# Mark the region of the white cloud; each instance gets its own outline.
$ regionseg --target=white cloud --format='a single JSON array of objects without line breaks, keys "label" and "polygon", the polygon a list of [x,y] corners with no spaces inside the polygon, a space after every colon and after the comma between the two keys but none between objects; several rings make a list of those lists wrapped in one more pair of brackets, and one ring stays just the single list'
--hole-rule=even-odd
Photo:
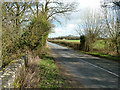
[{"label": "white cloud", "polygon": [[77,26],[74,24],[67,24],[66,27],[67,30],[75,28]]},{"label": "white cloud", "polygon": [[78,35],[76,32],[76,30],[77,24],[81,24],[82,20],[84,20],[84,17],[86,13],[87,15],[86,11],[87,12],[91,10],[96,11],[96,8],[97,10],[100,6],[100,1],[102,0],[64,0],[62,1],[66,2],[70,1],[68,2],[72,1],[70,2],[74,1],[79,3],[78,7],[76,8],[80,11],[79,12],[75,12],[70,15],[70,20],[66,20],[66,18],[64,17],[58,17],[62,20],[59,21],[62,21],[63,25],[62,23],[62,26],[58,25],[55,29],[54,27],[55,33],[49,35],[49,37],[66,36],[64,35]]},{"label": "white cloud", "polygon": [[65,32],[63,31],[65,30],[59,27],[57,27],[53,29],[54,33],[49,34],[49,37],[54,37],[63,36]]},{"label": "white cloud", "polygon": [[100,1],[102,0],[76,0],[80,3],[80,7],[85,7],[95,9],[93,8],[98,8],[100,5]]}]

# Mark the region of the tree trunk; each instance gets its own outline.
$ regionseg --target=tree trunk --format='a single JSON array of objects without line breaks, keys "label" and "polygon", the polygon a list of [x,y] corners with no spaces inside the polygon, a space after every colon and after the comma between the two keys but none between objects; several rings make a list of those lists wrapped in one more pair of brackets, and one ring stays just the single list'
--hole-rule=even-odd
[{"label": "tree trunk", "polygon": [[36,2],[37,12],[37,19],[39,15],[38,16],[39,13],[38,2]]},{"label": "tree trunk", "polygon": [[116,47],[116,51],[118,55],[119,56],[120,56],[120,52],[119,51],[120,47],[119,42],[117,39],[115,43]]},{"label": "tree trunk", "polygon": [[116,47],[117,53],[119,56],[119,50],[117,42],[116,41]]}]

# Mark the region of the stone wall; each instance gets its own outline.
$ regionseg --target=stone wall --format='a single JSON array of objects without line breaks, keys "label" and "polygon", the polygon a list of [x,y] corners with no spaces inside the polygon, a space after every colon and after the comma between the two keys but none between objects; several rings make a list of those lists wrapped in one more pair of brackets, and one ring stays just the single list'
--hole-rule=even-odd
[{"label": "stone wall", "polygon": [[24,57],[26,56],[22,57],[19,59],[12,61],[8,66],[7,65],[3,71],[0,71],[1,76],[0,77],[0,82],[2,82],[0,86],[0,89],[5,88],[14,88],[14,82],[18,72],[19,71],[23,68],[24,71],[25,69],[25,58],[27,57]]}]

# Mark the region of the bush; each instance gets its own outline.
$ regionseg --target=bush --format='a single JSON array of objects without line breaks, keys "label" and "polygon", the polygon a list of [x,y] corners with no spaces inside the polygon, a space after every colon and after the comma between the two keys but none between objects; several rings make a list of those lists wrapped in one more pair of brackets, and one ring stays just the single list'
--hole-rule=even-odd
[{"label": "bush", "polygon": [[[36,51],[39,51],[45,46],[47,37],[51,27],[51,25],[47,19],[42,15],[38,16],[40,17],[35,17],[31,20],[30,24],[26,27],[25,32],[24,31],[22,35],[21,36],[19,32],[17,33],[13,33],[12,30],[15,31],[17,31],[17,28],[14,28],[14,30],[11,26],[10,29],[3,25],[4,26],[3,28],[2,43],[3,41],[2,46],[3,46],[2,53],[2,67],[4,67],[8,64],[14,59],[15,59],[21,55],[22,54],[26,53],[27,50]],[[35,53],[38,54],[38,52]],[[39,49],[39,50],[36,50],[38,49]]]}]

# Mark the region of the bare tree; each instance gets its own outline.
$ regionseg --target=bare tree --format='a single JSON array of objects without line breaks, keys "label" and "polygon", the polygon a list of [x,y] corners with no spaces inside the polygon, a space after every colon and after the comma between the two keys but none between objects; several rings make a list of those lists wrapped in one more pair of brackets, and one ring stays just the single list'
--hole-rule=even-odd
[{"label": "bare tree", "polygon": [[[42,2],[43,1],[39,2],[32,2],[28,4],[30,5],[28,5],[32,12],[34,16],[38,16],[41,11],[45,16],[46,14],[46,19],[53,20],[53,19],[56,20],[56,19],[55,15],[59,15],[67,13],[73,11],[75,11],[75,8],[77,4],[75,2],[69,3],[71,2],[66,2],[66,3],[59,0],[57,1],[49,0],[45,0]],[[33,5],[36,7],[36,10],[35,10],[30,6]]]},{"label": "bare tree", "polygon": [[119,54],[118,37],[119,39],[119,10],[116,8],[113,9],[109,8],[105,8],[104,11],[104,21],[105,19],[104,24],[106,25],[104,31],[105,32],[107,33],[107,36],[105,36],[111,40],[109,41],[113,43],[108,46],[111,46],[111,49],[113,46],[113,50],[117,50],[115,51]]},{"label": "bare tree", "polygon": [[81,32],[82,34],[83,32],[86,37],[86,45],[88,45],[90,51],[91,50],[93,49],[93,45],[92,44],[96,41],[98,37],[100,37],[102,30],[102,26],[103,26],[102,22],[102,18],[101,18],[100,14],[99,14],[96,12],[86,12],[88,13],[83,16],[85,16],[82,21],[82,23],[79,27],[79,29],[77,29],[77,31],[81,36]]},{"label": "bare tree", "polygon": [[117,19],[118,23],[118,32],[119,36],[117,40],[118,41],[117,45],[118,43],[117,48],[117,52],[119,55],[120,57],[120,1],[114,1],[116,2],[112,2],[114,3],[114,7],[116,7],[118,11]]},{"label": "bare tree", "polygon": [[113,42],[108,46],[111,46],[111,49],[113,46],[113,50],[117,52],[118,55],[120,55],[120,1],[118,0],[108,0],[110,1],[106,0],[103,0],[103,4],[101,5],[104,11],[105,24],[106,24],[104,31],[107,35],[106,35],[108,39],[109,37],[110,41],[111,42]]},{"label": "bare tree", "polygon": [[[44,1],[36,2],[32,2],[28,3],[28,6],[32,12],[32,13],[35,17],[39,18],[39,16],[42,16],[51,23],[53,20],[57,20],[55,21],[60,22],[56,17],[56,16],[61,15],[65,15],[69,13],[69,14],[73,12],[74,10],[75,12],[75,8],[77,4],[73,2],[72,3],[70,2],[63,2],[59,0],[58,1],[48,0],[42,0]],[[51,30],[47,31],[47,32],[51,32],[49,31]],[[32,8],[33,7],[35,8]]]}]

